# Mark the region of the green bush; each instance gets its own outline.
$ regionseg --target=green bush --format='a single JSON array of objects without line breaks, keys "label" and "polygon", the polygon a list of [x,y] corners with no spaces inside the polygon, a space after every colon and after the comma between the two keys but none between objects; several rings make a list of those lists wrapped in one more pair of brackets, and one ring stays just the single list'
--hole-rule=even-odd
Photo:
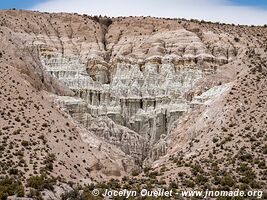
[{"label": "green bush", "polygon": [[267,146],[266,144],[263,148],[263,154],[267,154]]},{"label": "green bush", "polygon": [[200,165],[194,165],[192,166],[191,167],[191,171],[193,175],[197,175],[198,173],[202,173],[200,174],[204,173],[204,172]]},{"label": "green bush", "polygon": [[233,187],[235,184],[235,180],[229,175],[225,175],[221,180],[221,185],[226,186]]},{"label": "green bush", "polygon": [[56,156],[53,154],[49,154],[45,157],[44,162],[45,166],[45,170],[50,171],[54,170],[53,169],[53,164],[56,159]]},{"label": "green bush", "polygon": [[35,189],[41,191],[45,189],[52,190],[53,190],[53,185],[57,184],[56,183],[56,179],[52,178],[49,178],[45,175],[41,175],[39,176],[34,176],[30,177],[27,181],[27,186]]},{"label": "green bush", "polygon": [[252,170],[248,170],[244,172],[244,176],[239,180],[243,183],[244,183],[248,184],[252,182],[252,181],[256,179],[256,175]]},{"label": "green bush", "polygon": [[132,170],[132,176],[138,176],[140,174],[138,170],[134,170],[133,172]]},{"label": "green bush", "polygon": [[25,191],[24,193],[24,188],[21,182],[9,177],[5,177],[5,178],[0,179],[0,199],[2,200],[6,200],[8,196],[17,195],[19,197],[24,197]]},{"label": "green bush", "polygon": [[29,142],[24,140],[21,142],[21,145],[25,147],[28,146],[29,146]]},{"label": "green bush", "polygon": [[189,180],[185,180],[184,183],[184,185],[190,188],[191,188],[195,187],[195,183],[194,182]]},{"label": "green bush", "polygon": [[199,184],[204,184],[209,180],[204,176],[199,174],[199,176],[198,174],[195,180],[196,183]]}]

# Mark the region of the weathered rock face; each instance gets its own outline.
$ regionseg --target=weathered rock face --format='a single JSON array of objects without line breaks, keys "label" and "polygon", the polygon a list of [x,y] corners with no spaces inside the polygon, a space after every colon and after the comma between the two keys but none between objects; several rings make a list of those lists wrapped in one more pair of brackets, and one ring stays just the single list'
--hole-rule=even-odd
[{"label": "weathered rock face", "polygon": [[[222,49],[219,54],[214,46],[212,54],[206,45],[197,34],[178,25],[175,29],[171,28],[156,32],[143,35],[139,33],[129,31],[124,33],[113,28],[120,21],[116,21],[107,28],[99,25],[103,32],[102,36],[99,32],[97,38],[102,37],[100,45],[98,40],[89,42],[92,46],[88,51],[81,47],[79,55],[75,51],[76,45],[85,46],[88,42],[60,37],[61,51],[56,50],[51,45],[50,38],[42,37],[33,43],[39,50],[41,62],[45,70],[74,92],[77,97],[83,99],[82,104],[75,102],[76,110],[74,118],[88,129],[110,142],[118,146],[125,152],[142,159],[148,155],[155,158],[165,154],[165,138],[169,133],[173,123],[185,112],[190,108],[192,97],[187,99],[187,93],[194,88],[195,84],[206,76],[215,73],[218,66],[226,63],[235,56],[228,50]],[[158,147],[155,154],[153,145],[157,143]],[[73,47],[69,47],[68,39],[73,43]],[[69,111],[73,107],[66,106]],[[98,124],[95,128],[91,124]],[[94,42],[98,43],[96,48]],[[122,26],[126,25],[122,21]]]},{"label": "weathered rock face", "polygon": [[66,86],[74,91],[78,99],[67,97],[58,97],[57,101],[62,102],[62,105],[66,108],[73,118],[89,130],[113,144],[119,147],[126,153],[134,157],[138,163],[142,163],[142,161],[148,157],[153,160],[166,153],[167,146],[165,139],[168,134],[173,123],[185,112],[190,108],[190,102],[184,97],[186,93],[193,88],[195,83],[201,79],[209,73],[215,73],[214,69],[208,72],[202,69],[200,65],[193,63],[184,66],[173,63],[173,59],[169,56],[159,60],[150,60],[141,64],[139,63],[133,64],[126,61],[121,61],[112,65],[112,70],[108,71],[99,63],[93,77],[88,73],[85,65],[76,57],[67,57],[60,54],[41,54],[40,59],[46,71],[55,77]]},{"label": "weathered rock face", "polygon": [[[92,117],[90,113],[90,109],[87,102],[81,98],[77,98],[65,96],[54,96],[55,103],[64,109],[75,121],[80,123],[84,127],[91,132],[95,133],[98,136],[104,139],[110,143],[119,147],[122,151],[131,156],[135,159],[136,163],[140,164],[146,158],[148,154],[148,149],[149,151],[147,140],[140,135],[133,131],[123,126],[118,125],[113,121],[106,115],[96,117]],[[99,147],[101,150],[101,145]]]},{"label": "weathered rock face", "polygon": [[[111,19],[67,14],[46,14],[21,12],[19,20],[15,12],[7,11],[5,14],[4,25],[13,31],[14,38],[20,38],[15,42],[23,45],[27,51],[31,51],[32,60],[46,70],[41,76],[42,81],[49,86],[47,90],[63,96],[76,96],[78,101],[71,98],[67,100],[63,97],[58,97],[74,119],[88,129],[93,131],[106,140],[120,147],[123,151],[140,158],[144,155],[156,155],[155,158],[165,154],[166,137],[179,117],[193,107],[196,100],[195,96],[200,95],[215,84],[202,88],[197,92],[193,92],[197,84],[211,75],[216,75],[223,65],[235,59],[238,54],[242,53],[245,43],[235,43],[235,35],[225,34],[216,26],[194,23],[190,23],[186,21],[136,17]],[[57,92],[59,83],[74,92]],[[19,28],[12,23],[15,19],[21,24]],[[29,34],[29,29],[36,34]],[[141,149],[146,149],[143,153]]]},{"label": "weathered rock face", "polygon": [[114,73],[110,78],[109,83],[105,84],[109,75],[102,71],[101,67],[95,74],[96,80],[94,81],[90,75],[86,72],[86,67],[76,58],[68,58],[56,55],[42,56],[41,59],[42,63],[46,70],[74,91],[78,97],[82,98],[87,103],[88,111],[93,117],[106,116],[113,120],[116,123],[127,127],[138,133],[152,144],[158,141],[162,135],[167,135],[172,122],[176,120],[189,108],[187,100],[183,97],[186,92],[193,88],[195,83],[204,76],[207,72],[203,71],[199,65],[194,64],[183,66],[176,65],[166,58],[161,63],[149,61],[142,66],[139,64],[133,64],[125,62],[118,62],[114,67]]}]

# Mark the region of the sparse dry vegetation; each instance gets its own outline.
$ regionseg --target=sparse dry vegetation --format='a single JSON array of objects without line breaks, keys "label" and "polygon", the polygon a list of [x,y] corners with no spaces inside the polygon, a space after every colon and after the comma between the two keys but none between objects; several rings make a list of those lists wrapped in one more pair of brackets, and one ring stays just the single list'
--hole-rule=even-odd
[{"label": "sparse dry vegetation", "polygon": [[[126,189],[140,191],[140,188],[171,188],[176,191],[186,188],[217,190],[267,190],[267,113],[267,81],[266,57],[267,53],[267,36],[266,27],[251,27],[207,22],[196,20],[154,18],[150,17],[123,17],[113,18],[72,14],[54,14],[14,10],[12,11],[0,11],[0,137],[0,199],[5,200],[8,196],[29,197],[42,200],[44,190],[52,191],[57,187],[64,185],[71,186],[72,190],[67,192],[60,197],[64,200],[81,198],[85,200],[101,199],[90,195],[94,188]],[[76,125],[72,116],[57,105],[52,103],[50,94],[66,96],[71,96],[75,93],[43,71],[39,57],[41,52],[52,58],[54,52],[65,55],[69,53],[78,54],[82,61],[88,65],[88,72],[94,81],[98,75],[94,67],[100,63],[87,59],[94,52],[107,69],[111,71],[120,58],[134,59],[141,55],[145,58],[151,55],[176,54],[182,58],[186,55],[197,56],[200,50],[213,56],[203,60],[199,57],[172,63],[176,71],[185,66],[195,69],[198,65],[206,72],[203,79],[180,98],[186,101],[191,101],[193,97],[201,94],[209,88],[230,83],[232,88],[211,104],[192,108],[181,117],[181,121],[168,133],[166,151],[161,152],[163,148],[159,148],[155,157],[146,160],[148,164],[144,166],[142,162],[135,163],[130,154],[126,154],[117,146],[109,143],[95,136],[81,137],[86,130]],[[192,47],[184,46],[177,48],[169,36],[179,29],[184,29]],[[95,128],[96,131],[103,132],[111,127],[106,126],[102,129]],[[140,70],[144,70],[144,62],[140,62]],[[156,44],[147,42],[156,37]],[[125,135],[119,130],[121,142]],[[163,63],[156,59],[153,63],[158,65]],[[110,84],[109,77],[105,84]],[[32,44],[39,44],[38,48]],[[196,45],[201,45],[199,50]],[[180,41],[185,41],[183,37]],[[109,72],[109,76],[114,72]]]}]

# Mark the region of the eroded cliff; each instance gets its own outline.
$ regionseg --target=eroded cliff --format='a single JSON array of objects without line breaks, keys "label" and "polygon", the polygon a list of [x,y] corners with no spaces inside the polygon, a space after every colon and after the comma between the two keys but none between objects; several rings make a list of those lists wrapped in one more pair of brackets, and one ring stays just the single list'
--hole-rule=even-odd
[{"label": "eroded cliff", "polygon": [[[157,169],[163,162],[170,163],[168,156],[172,156],[181,151],[186,156],[196,153],[197,149],[201,149],[205,144],[201,138],[214,137],[210,125],[217,116],[216,126],[225,122],[224,116],[228,111],[227,105],[214,107],[213,102],[224,98],[236,83],[237,76],[246,74],[250,74],[251,65],[256,65],[261,58],[266,56],[266,28],[215,24],[203,22],[174,19],[161,19],[146,17],[111,18],[62,13],[56,14],[22,11],[1,11],[0,15],[1,29],[1,64],[2,74],[6,74],[5,66],[13,66],[21,82],[26,81],[23,87],[32,87],[37,94],[44,94],[45,100],[40,100],[42,105],[47,100],[61,112],[56,116],[65,123],[71,124],[75,130],[75,142],[79,133],[81,140],[75,144],[82,148],[88,147],[83,143],[91,145],[96,157],[91,154],[84,158],[90,160],[90,165],[79,163],[78,159],[66,170],[69,177],[79,176],[79,181],[86,182],[81,176],[93,176],[97,181],[110,176],[121,176],[135,169],[139,170],[146,165],[153,166]],[[52,144],[48,149],[53,150],[56,134],[56,129],[53,125],[51,134],[46,135]],[[66,145],[63,150],[72,155],[76,145],[68,146],[66,139],[61,139]],[[61,154],[59,148],[53,151],[71,162],[70,156]],[[196,145],[195,139],[201,141],[201,147]],[[204,128],[205,124],[209,124],[209,131]],[[71,174],[73,168],[77,169],[77,173]],[[1,110],[7,105],[1,102]],[[66,131],[68,137],[74,133]],[[102,175],[95,175],[99,169]],[[81,149],[82,154],[76,155],[81,157],[85,154]],[[110,165],[110,171],[105,165]],[[1,93],[7,96],[6,91]],[[209,132],[210,136],[204,133]]]}]

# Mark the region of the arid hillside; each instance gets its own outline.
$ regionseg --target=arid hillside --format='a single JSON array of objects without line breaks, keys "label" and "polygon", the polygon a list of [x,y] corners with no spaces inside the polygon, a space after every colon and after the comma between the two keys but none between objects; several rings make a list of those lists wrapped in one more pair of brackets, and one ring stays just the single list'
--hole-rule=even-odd
[{"label": "arid hillside", "polygon": [[0,198],[4,199],[8,196],[26,196],[36,199],[63,199],[74,198],[92,199],[90,192],[94,187],[133,189],[147,188],[198,189],[218,189],[267,190],[267,102],[267,70],[266,66],[267,50],[267,28],[258,26],[242,26],[181,19],[165,19],[149,17],[123,17],[113,18],[63,13],[56,14],[27,11],[6,10],[0,12],[0,184]]}]

